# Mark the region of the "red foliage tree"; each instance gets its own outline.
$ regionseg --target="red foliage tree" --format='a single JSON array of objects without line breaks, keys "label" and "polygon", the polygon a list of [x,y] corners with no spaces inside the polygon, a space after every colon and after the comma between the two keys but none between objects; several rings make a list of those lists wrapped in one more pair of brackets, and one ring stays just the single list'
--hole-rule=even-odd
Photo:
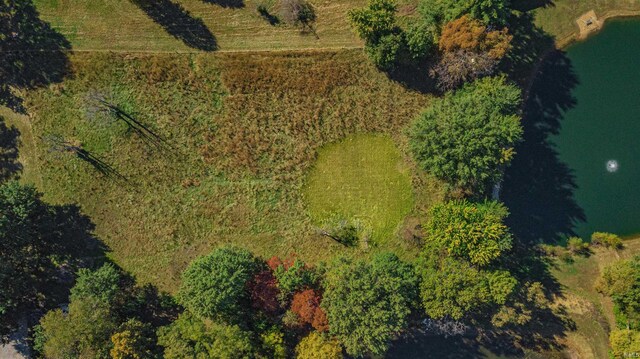
[{"label": "red foliage tree", "polygon": [[268,314],[276,314],[280,309],[280,305],[278,299],[279,290],[277,286],[277,281],[270,269],[266,269],[256,274],[249,285],[249,289],[251,296],[252,305],[254,308],[262,310]]},{"label": "red foliage tree", "polygon": [[306,324],[309,324],[318,331],[324,331],[328,330],[328,324],[326,315],[320,306],[321,298],[313,289],[308,289],[294,294],[291,306],[291,311],[297,314],[302,322]]}]

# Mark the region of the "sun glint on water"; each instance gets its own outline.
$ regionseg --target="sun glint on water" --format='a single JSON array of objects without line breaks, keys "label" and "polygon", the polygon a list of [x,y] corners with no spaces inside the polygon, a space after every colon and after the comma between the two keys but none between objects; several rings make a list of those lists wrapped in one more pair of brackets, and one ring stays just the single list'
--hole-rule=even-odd
[{"label": "sun glint on water", "polygon": [[618,162],[615,160],[608,160],[606,164],[606,168],[608,172],[615,172],[618,170],[619,166]]}]

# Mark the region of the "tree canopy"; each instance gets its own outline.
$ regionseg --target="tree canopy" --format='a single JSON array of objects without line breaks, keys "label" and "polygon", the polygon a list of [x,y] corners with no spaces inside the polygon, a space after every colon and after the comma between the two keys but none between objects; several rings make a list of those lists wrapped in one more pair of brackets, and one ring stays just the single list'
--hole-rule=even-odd
[{"label": "tree canopy", "polygon": [[229,247],[222,247],[214,250],[211,254],[195,259],[183,273],[178,299],[188,310],[202,318],[209,318],[236,321],[246,309],[248,302],[248,284],[258,269],[258,263],[252,254],[244,249]]},{"label": "tree canopy", "polygon": [[618,312],[616,318],[620,326],[640,329],[640,255],[628,260],[619,261],[605,268],[602,275],[597,284],[597,289],[601,292],[610,296],[617,307]]},{"label": "tree canopy", "polygon": [[433,100],[430,106],[419,116],[410,130],[410,145],[414,156],[423,169],[457,188],[473,193],[482,192],[501,178],[504,167],[509,163],[514,154],[513,147],[520,139],[523,131],[518,114],[520,101],[520,92],[517,87],[506,83],[504,77],[493,77],[478,80],[453,93],[448,93],[442,98]]},{"label": "tree canopy", "polygon": [[306,337],[302,339],[296,348],[296,359],[343,359],[341,344],[336,340],[330,338],[317,332],[313,332]]},{"label": "tree canopy", "polygon": [[445,248],[450,256],[465,259],[475,265],[482,266],[487,265],[511,248],[512,238],[508,228],[503,222],[508,213],[507,209],[500,203],[492,201],[476,204],[464,200],[460,201],[451,201],[434,205],[429,212],[429,220],[426,226],[427,240],[434,242],[440,248]]},{"label": "tree canopy", "polygon": [[343,258],[337,260],[327,272],[322,306],[326,310],[330,328],[330,333],[339,339],[350,355],[359,356],[367,354],[380,355],[387,350],[390,340],[407,325],[407,317],[416,303],[417,293],[417,283],[412,267],[402,262],[393,254],[382,254],[375,256],[370,263],[363,260],[353,261]]},{"label": "tree canopy", "polygon": [[164,359],[198,358],[237,359],[251,357],[254,350],[249,334],[241,329],[236,325],[229,325],[209,320],[203,320],[188,313],[183,313],[170,325],[159,329],[158,340],[159,344],[164,347]]}]

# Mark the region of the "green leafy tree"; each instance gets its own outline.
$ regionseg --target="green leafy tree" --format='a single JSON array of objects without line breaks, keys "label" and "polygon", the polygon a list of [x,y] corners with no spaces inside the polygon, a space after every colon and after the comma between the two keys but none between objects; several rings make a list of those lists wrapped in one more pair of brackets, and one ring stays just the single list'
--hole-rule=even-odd
[{"label": "green leafy tree", "polygon": [[436,204],[430,209],[428,222],[426,226],[427,239],[433,242],[440,248],[446,248],[448,255],[468,260],[475,265],[486,266],[512,247],[512,237],[508,228],[503,222],[508,213],[507,209],[500,203],[492,201],[477,204],[462,200]]},{"label": "green leafy tree", "polygon": [[366,354],[381,355],[387,350],[390,340],[407,325],[407,318],[415,304],[417,296],[417,282],[412,267],[402,262],[393,254],[382,254],[374,257],[370,263],[363,261],[353,261],[342,258],[336,261],[326,274],[325,289],[322,305],[326,312],[329,321],[330,333],[338,338],[344,346],[348,354],[355,356],[362,356]]},{"label": "green leafy tree", "polygon": [[386,35],[393,33],[396,27],[395,20],[396,5],[394,0],[370,0],[367,8],[350,10],[348,14],[349,19],[352,25],[355,29],[358,35],[368,43],[377,43],[380,38]]},{"label": "green leafy tree", "polygon": [[291,265],[280,264],[275,268],[274,273],[277,280],[280,291],[279,295],[281,302],[286,302],[290,299],[294,292],[296,292],[306,288],[312,288],[316,286],[319,281],[319,274],[314,269],[309,267],[302,261],[296,258]]},{"label": "green leafy tree", "polygon": [[239,319],[247,306],[248,295],[247,284],[253,277],[258,269],[258,263],[253,255],[247,250],[229,247],[215,249],[211,254],[195,259],[182,274],[182,282],[178,296],[178,300],[193,313],[203,318],[219,319],[233,321]]},{"label": "green leafy tree", "polygon": [[312,332],[306,337],[302,339],[296,348],[296,359],[343,359],[342,349],[339,342],[335,339],[332,339],[327,336],[317,332]]},{"label": "green leafy tree", "polygon": [[502,270],[495,270],[491,271],[478,269],[472,266],[466,261],[439,254],[437,249],[433,248],[428,251],[424,251],[417,266],[417,271],[422,279],[420,283],[420,294],[423,306],[428,316],[435,319],[450,318],[456,320],[467,319],[480,315],[488,314],[488,310],[499,307],[505,303],[517,285],[517,280],[506,271]]},{"label": "green leafy tree", "polygon": [[376,43],[368,44],[364,49],[371,60],[379,69],[386,70],[390,70],[394,68],[401,54],[405,45],[403,35],[398,33],[392,33],[380,37]]},{"label": "green leafy tree", "polygon": [[455,20],[465,15],[469,15],[475,19],[480,20],[487,25],[502,26],[506,24],[511,11],[510,4],[510,0],[421,0],[419,7],[419,12],[422,16],[422,20],[429,25],[439,28],[445,23]]},{"label": "green leafy tree", "polygon": [[115,298],[122,290],[120,285],[123,280],[123,275],[120,270],[116,268],[113,264],[106,264],[94,271],[84,268],[79,270],[75,285],[71,290],[71,300],[82,300],[86,298],[94,298],[99,301],[109,304],[113,302]]},{"label": "green leafy tree", "polygon": [[158,329],[158,343],[164,347],[163,358],[168,359],[198,358],[231,359],[249,358],[253,356],[254,351],[249,334],[240,329],[237,325],[228,325],[208,320],[203,320],[186,312],[180,315],[171,325]]},{"label": "green leafy tree", "polygon": [[520,101],[520,92],[517,87],[507,84],[503,77],[480,79],[453,93],[446,94],[443,98],[434,100],[431,105],[416,120],[410,131],[410,144],[412,152],[420,166],[426,171],[456,187],[472,193],[485,191],[487,187],[500,179],[504,168],[510,161],[514,154],[513,147],[521,138],[523,132],[518,113]]},{"label": "green leafy tree", "polygon": [[64,313],[59,309],[48,312],[40,321],[41,330],[39,342],[41,343],[44,357],[54,359],[79,358],[109,358],[109,351],[111,347],[110,335],[118,328],[117,320],[107,304],[94,298],[72,301],[69,306],[68,314]]},{"label": "green leafy tree", "polygon": [[611,357],[617,359],[624,359],[635,356],[633,353],[640,353],[640,332],[633,330],[623,329],[621,330],[614,330],[609,334],[609,339],[611,346]]},{"label": "green leafy tree", "polygon": [[601,277],[598,281],[596,287],[599,291],[611,297],[617,308],[617,321],[624,327],[637,329],[640,328],[640,255],[628,260],[623,260],[605,268]]},{"label": "green leafy tree", "polygon": [[[398,62],[406,46],[406,43],[403,31],[396,25],[395,20],[396,5],[394,0],[370,0],[367,8],[351,10],[348,14],[351,23],[357,33],[365,42],[365,51],[374,64],[379,68],[385,70],[392,70]],[[414,48],[418,48],[418,44],[414,44]],[[416,41],[419,39],[415,38],[412,40]]]}]

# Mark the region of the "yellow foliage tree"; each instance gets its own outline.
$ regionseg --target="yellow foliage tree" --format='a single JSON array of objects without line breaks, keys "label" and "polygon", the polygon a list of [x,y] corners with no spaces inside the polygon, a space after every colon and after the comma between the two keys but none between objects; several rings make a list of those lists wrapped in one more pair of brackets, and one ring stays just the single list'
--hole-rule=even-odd
[{"label": "yellow foliage tree", "polygon": [[313,332],[306,337],[303,338],[296,348],[296,359],[342,359],[343,357],[341,346],[337,340],[317,332]]}]

